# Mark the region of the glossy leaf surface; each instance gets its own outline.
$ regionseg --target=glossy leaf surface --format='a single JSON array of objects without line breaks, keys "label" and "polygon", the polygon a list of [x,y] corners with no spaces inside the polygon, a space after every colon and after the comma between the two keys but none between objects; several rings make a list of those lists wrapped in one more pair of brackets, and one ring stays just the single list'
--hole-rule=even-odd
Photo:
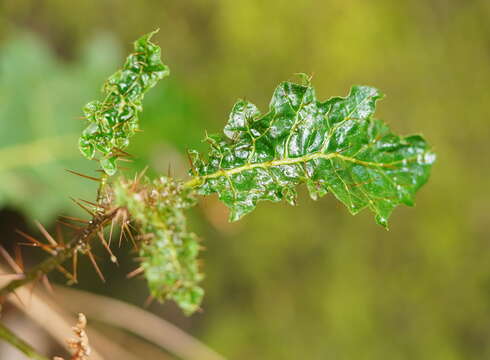
[{"label": "glossy leaf surface", "polygon": [[117,170],[116,160],[124,149],[129,145],[129,140],[139,128],[138,115],[142,110],[142,103],[145,93],[150,89],[155,86],[158,81],[169,74],[169,68],[161,62],[161,48],[149,41],[155,32],[151,32],[134,42],[134,48],[135,52],[129,55],[122,69],[111,75],[103,86],[104,99],[90,102],[84,107],[84,114],[89,123],[79,140],[79,149],[86,158],[93,159],[98,152],[101,156],[100,163],[103,170],[109,175],[115,174]]},{"label": "glossy leaf surface", "polygon": [[378,90],[365,86],[354,86],[347,97],[336,97],[323,102],[317,101],[313,87],[289,82],[284,82],[275,90],[268,113],[263,116],[253,103],[241,100],[234,105],[223,135],[213,135],[206,138],[211,148],[207,159],[203,159],[196,151],[191,152],[196,186],[202,194],[217,193],[222,201],[231,209],[230,220],[235,221],[253,210],[259,200],[281,201],[285,200],[292,204],[296,201],[296,189],[299,184],[306,184],[311,197],[316,199],[331,191],[354,215],[366,206],[375,213],[377,222],[385,227],[392,210],[399,204],[413,205],[415,192],[428,180],[430,169],[435,157],[424,139],[417,135],[403,137],[393,134],[383,122],[373,118],[376,102],[382,95]]}]

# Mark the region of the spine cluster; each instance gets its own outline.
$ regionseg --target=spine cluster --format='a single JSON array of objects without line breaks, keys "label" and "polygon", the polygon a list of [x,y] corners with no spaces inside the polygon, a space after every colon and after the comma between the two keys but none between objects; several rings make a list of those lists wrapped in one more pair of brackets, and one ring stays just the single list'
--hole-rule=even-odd
[{"label": "spine cluster", "polygon": [[174,300],[186,314],[190,314],[198,310],[204,293],[203,289],[197,285],[203,277],[199,270],[199,264],[197,258],[200,248],[197,236],[193,233],[187,230],[185,211],[196,204],[196,199],[193,190],[183,186],[182,182],[166,177],[161,177],[152,181],[147,179],[131,181],[120,179],[113,184],[115,205],[126,208],[137,227],[139,252],[142,268],[152,296],[161,301],[168,299]]}]

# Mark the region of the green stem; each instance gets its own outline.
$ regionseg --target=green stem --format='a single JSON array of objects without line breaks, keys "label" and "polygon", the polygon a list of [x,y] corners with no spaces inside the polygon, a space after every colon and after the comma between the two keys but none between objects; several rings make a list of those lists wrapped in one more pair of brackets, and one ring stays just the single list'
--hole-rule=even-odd
[{"label": "green stem", "polygon": [[203,181],[202,177],[196,176],[184,183],[183,186],[186,188],[194,188],[200,186]]},{"label": "green stem", "polygon": [[40,360],[50,360],[44,356],[39,354],[28,344],[16,335],[9,329],[5,325],[0,322],[0,337],[10,344],[15,347],[31,359]]}]

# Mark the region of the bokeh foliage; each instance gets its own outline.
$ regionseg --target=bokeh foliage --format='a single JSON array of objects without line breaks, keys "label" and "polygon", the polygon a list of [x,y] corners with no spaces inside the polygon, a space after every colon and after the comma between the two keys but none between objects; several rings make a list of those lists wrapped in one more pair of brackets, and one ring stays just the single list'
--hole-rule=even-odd
[{"label": "bokeh foliage", "polygon": [[[422,132],[432,143],[439,156],[429,183],[418,195],[416,208],[402,208],[392,216],[389,233],[374,224],[369,213],[352,218],[333,198],[317,202],[302,200],[297,208],[265,203],[240,224],[226,225],[226,210],[209,200],[191,226],[205,240],[206,312],[190,325],[190,330],[230,358],[310,359],[487,359],[490,355],[490,249],[488,242],[490,168],[486,164],[489,154],[488,100],[490,96],[490,6],[487,0],[452,1],[305,1],[297,2],[269,1],[153,1],[105,3],[91,0],[81,2],[5,0],[0,3],[0,57],[4,58],[17,48],[29,46],[0,73],[0,147],[33,140],[31,133],[20,130],[27,118],[49,135],[78,132],[83,124],[75,120],[86,99],[95,97],[98,85],[118,64],[118,45],[128,49],[131,39],[156,27],[162,28],[156,39],[162,46],[174,76],[149,95],[141,121],[145,134],[136,138],[129,151],[150,162],[164,174],[170,162],[175,173],[185,160],[178,156],[188,147],[199,147],[202,128],[218,133],[236,99],[243,96],[264,109],[276,84],[299,71],[314,74],[313,81],[319,94],[343,94],[355,83],[375,86],[388,95],[377,116],[388,120],[395,133]],[[63,174],[46,182],[36,170],[26,165],[1,171],[1,177],[27,178],[22,172],[33,172],[30,185],[12,195],[20,180],[1,181],[3,201],[32,214],[54,214],[69,195],[79,195],[88,185],[75,178],[73,186],[63,190],[71,176]],[[105,42],[94,55],[95,66],[88,67],[86,45],[108,32],[116,39],[115,46]],[[51,60],[41,71],[31,72],[38,85],[20,75],[43,64],[37,48]],[[51,202],[58,201],[49,211],[34,195],[43,184]],[[123,297],[134,291],[121,281],[113,295]],[[33,30],[41,40],[28,40],[19,33]],[[45,164],[60,170],[67,166],[57,160]],[[59,116],[55,132],[45,125]],[[24,72],[12,70],[31,60]],[[62,87],[43,88],[54,81]],[[72,154],[78,156],[74,139]],[[0,167],[8,161],[0,157]]]}]

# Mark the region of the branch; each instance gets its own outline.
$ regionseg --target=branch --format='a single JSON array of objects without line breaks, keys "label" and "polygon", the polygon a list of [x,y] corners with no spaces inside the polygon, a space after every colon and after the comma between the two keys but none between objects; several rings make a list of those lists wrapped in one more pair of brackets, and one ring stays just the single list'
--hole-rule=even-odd
[{"label": "branch", "polygon": [[27,272],[22,279],[13,280],[4,287],[0,289],[0,298],[4,297],[16,289],[29,283],[30,282],[39,278],[43,275],[47,274],[59,266],[68,259],[73,256],[74,252],[79,251],[88,245],[90,240],[96,235],[98,231],[106,225],[115,215],[118,209],[117,208],[105,214],[101,215],[95,215],[85,228],[76,236],[52,257],[48,258]]}]

